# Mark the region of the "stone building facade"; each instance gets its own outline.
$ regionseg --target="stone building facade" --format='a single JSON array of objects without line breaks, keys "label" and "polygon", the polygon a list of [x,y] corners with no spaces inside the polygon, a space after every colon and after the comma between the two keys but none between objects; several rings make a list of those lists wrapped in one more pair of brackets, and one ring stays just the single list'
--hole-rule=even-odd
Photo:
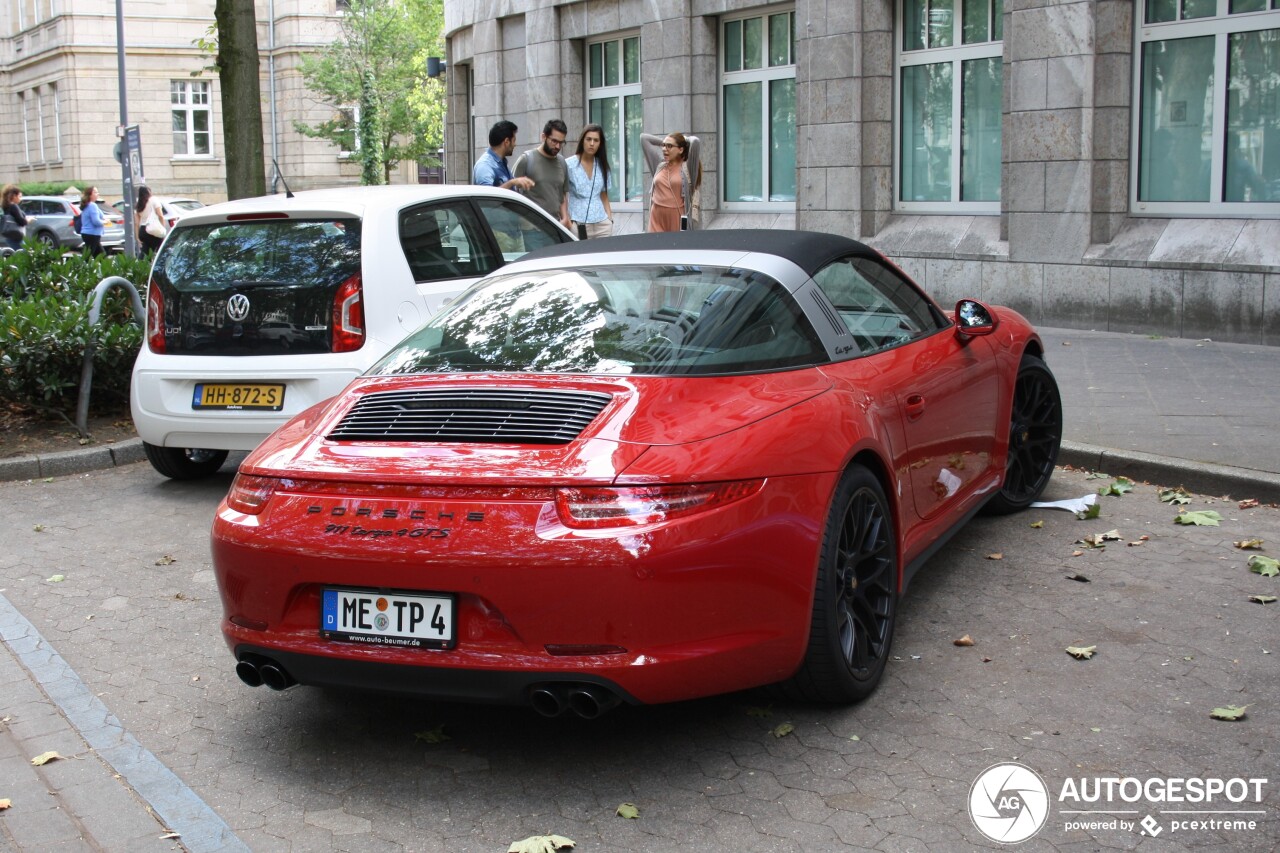
[{"label": "stone building facade", "polygon": [[[120,196],[121,171],[112,154],[120,118],[115,3],[110,0],[6,0],[0,8],[0,163],[5,167],[0,182],[72,181],[96,184],[106,199]],[[146,182],[160,195],[194,197],[209,202],[226,199],[220,87],[211,56],[196,46],[213,25],[213,3],[208,0],[130,0],[123,4],[128,120],[140,128]],[[298,69],[300,55],[325,49],[335,39],[343,0],[260,0],[256,4],[267,175],[270,183],[273,152],[291,189],[359,183],[360,164],[328,142],[304,137],[293,128],[297,120],[314,123],[330,118],[334,112],[306,89]],[[403,181],[417,180],[413,164],[403,164]]]},{"label": "stone building facade", "polygon": [[587,121],[603,123],[619,180],[614,186],[617,231],[643,231],[648,178],[638,153],[638,133],[692,132],[703,140],[703,226],[815,229],[846,234],[881,248],[944,303],[967,295],[1014,307],[1035,322],[1071,327],[1280,345],[1280,0],[803,0],[777,5],[749,0],[445,0],[449,104],[446,148],[450,175],[468,175],[494,121],[503,117],[519,124],[519,148],[533,146],[546,119],[562,117],[570,127],[567,154]]}]

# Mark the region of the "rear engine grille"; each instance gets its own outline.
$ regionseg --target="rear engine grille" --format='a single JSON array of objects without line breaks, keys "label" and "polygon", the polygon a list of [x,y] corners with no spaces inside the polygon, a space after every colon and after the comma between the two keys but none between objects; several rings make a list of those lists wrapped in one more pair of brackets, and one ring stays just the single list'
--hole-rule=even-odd
[{"label": "rear engine grille", "polygon": [[442,389],[372,393],[361,399],[327,437],[339,441],[484,442],[545,444],[564,444],[576,439],[612,398],[602,393],[535,390]]}]

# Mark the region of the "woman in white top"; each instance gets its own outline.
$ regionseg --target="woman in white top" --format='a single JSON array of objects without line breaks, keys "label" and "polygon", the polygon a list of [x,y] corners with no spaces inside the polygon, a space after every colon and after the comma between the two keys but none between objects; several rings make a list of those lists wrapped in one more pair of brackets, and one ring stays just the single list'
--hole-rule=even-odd
[{"label": "woman in white top", "polygon": [[139,188],[137,201],[134,211],[141,256],[158,251],[168,230],[167,223],[159,200],[153,196],[149,188],[144,185]]},{"label": "woman in white top", "polygon": [[567,159],[569,182],[567,191],[569,216],[580,239],[607,237],[612,234],[613,220],[608,192],[610,185],[610,171],[603,128],[596,123],[585,127],[580,135],[575,155]]}]

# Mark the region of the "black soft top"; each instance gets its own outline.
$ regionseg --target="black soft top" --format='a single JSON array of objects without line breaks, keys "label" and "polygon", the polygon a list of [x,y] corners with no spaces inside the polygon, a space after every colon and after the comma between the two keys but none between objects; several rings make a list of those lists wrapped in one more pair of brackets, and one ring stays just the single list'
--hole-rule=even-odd
[{"label": "black soft top", "polygon": [[758,252],[777,256],[793,262],[810,276],[835,259],[851,255],[878,258],[880,253],[862,243],[846,237],[826,233],[788,230],[725,229],[695,231],[635,234],[551,245],[526,254],[520,260],[537,260],[549,258],[573,258],[606,252],[673,251],[717,251]]}]

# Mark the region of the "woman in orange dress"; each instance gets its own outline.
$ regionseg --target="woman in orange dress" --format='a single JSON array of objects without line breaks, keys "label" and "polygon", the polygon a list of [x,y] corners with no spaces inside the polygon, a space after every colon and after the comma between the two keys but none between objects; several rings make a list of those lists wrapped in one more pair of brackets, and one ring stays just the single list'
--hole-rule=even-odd
[{"label": "woman in orange dress", "polygon": [[680,231],[682,217],[696,218],[696,194],[701,182],[701,171],[696,157],[690,158],[693,137],[687,138],[679,132],[667,135],[661,142],[661,165],[649,154],[658,144],[655,136],[643,135],[642,141],[654,175],[651,186],[650,211],[648,232]]}]

